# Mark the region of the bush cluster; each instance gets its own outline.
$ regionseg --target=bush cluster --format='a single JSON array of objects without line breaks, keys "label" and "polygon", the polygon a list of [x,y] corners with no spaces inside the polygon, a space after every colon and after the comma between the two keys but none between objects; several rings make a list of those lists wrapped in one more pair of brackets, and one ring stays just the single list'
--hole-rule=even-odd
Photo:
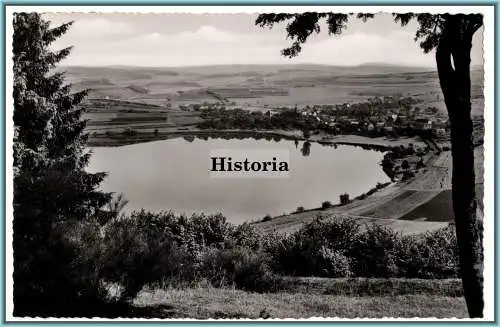
[{"label": "bush cluster", "polygon": [[262,255],[259,235],[251,225],[245,224],[236,226],[227,222],[223,215],[194,215],[190,217],[175,215],[171,212],[155,213],[140,211],[110,222],[104,228],[103,246],[104,250],[101,257],[102,277],[107,282],[118,283],[124,288],[120,298],[130,300],[136,296],[143,286],[151,284],[174,285],[187,285],[204,280],[217,287],[232,286],[247,290],[262,291],[272,289],[278,280],[270,268],[266,256]]},{"label": "bush cluster", "polygon": [[383,189],[392,183],[388,182],[386,183],[377,183],[376,186],[365,193],[362,194],[356,197],[355,199],[360,200],[362,200],[373,194],[379,190]]},{"label": "bush cluster", "polygon": [[283,276],[354,277],[364,277],[447,278],[456,277],[458,272],[458,257],[455,233],[451,226],[423,234],[406,236],[379,225],[362,226],[354,220],[340,217],[326,218],[318,217],[294,233],[288,235],[259,233],[251,224],[235,225],[228,223],[223,215],[194,215],[190,218],[176,215],[170,212],[156,213],[141,211],[110,222],[104,227],[102,241],[95,243],[101,246],[100,264],[101,270],[100,276],[104,281],[120,284],[123,289],[121,299],[133,299],[144,285],[154,284],[168,286],[190,285],[204,281],[215,287],[230,286],[250,291],[271,291],[279,289]]}]

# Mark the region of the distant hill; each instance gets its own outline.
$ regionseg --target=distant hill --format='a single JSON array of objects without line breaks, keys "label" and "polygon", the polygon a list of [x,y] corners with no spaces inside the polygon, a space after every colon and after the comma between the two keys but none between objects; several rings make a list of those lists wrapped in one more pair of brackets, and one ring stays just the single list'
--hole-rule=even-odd
[{"label": "distant hill", "polygon": [[[162,105],[169,99],[174,107],[189,103],[213,102],[217,100],[206,90],[216,91],[228,101],[241,108],[252,108],[257,111],[267,107],[294,106],[303,106],[315,104],[353,103],[363,101],[374,96],[391,96],[396,94],[415,97],[423,101],[422,106],[434,106],[446,113],[436,69],[429,67],[415,67],[401,66],[382,63],[368,63],[356,66],[334,66],[310,64],[268,65],[242,65],[183,67],[130,67],[126,66],[92,67],[73,66],[59,67],[58,70],[66,71],[68,82],[72,83],[76,90],[84,88],[90,89],[89,98],[106,98]],[[483,75],[481,70],[472,70],[472,88],[473,112],[482,113],[483,104],[482,85]]]},{"label": "distant hill", "polygon": [[[272,73],[288,71],[314,71],[338,74],[352,73],[363,74],[403,73],[436,71],[436,67],[428,67],[404,66],[385,63],[378,63],[374,62],[353,66],[339,66],[315,64],[298,64],[262,65],[258,64],[254,65],[249,64],[227,65],[194,66],[178,67],[151,67],[129,66],[104,66],[100,67],[86,66],[58,66],[57,71],[63,70],[71,74],[107,73],[114,74],[122,72],[128,72],[133,74],[140,73],[145,75],[156,74],[166,76],[178,76],[184,74],[199,74],[222,75],[226,76],[232,74],[248,76],[253,74]],[[484,66],[478,65],[471,66],[471,70],[482,70]]]},{"label": "distant hill", "polygon": [[336,66],[313,64],[294,64],[272,65],[224,65],[202,66],[174,67],[149,67],[127,66],[107,66],[101,67],[79,66],[61,66],[58,70],[64,70],[71,74],[107,73],[114,74],[127,71],[133,74],[140,72],[145,75],[156,74],[171,76],[178,76],[184,74],[199,74],[222,75],[226,76],[231,74],[248,76],[252,74],[266,74],[279,72],[306,71],[326,72],[336,74],[350,74],[354,73],[361,74],[380,74],[390,72],[419,72],[434,71],[435,69],[427,67],[419,67],[401,66],[382,63],[371,63],[355,66]]}]

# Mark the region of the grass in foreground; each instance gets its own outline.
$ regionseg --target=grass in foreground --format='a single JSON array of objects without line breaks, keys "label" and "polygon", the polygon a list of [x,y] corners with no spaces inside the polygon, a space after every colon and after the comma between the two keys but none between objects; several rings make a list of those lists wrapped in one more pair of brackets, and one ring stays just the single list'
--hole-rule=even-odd
[{"label": "grass in foreground", "polygon": [[463,297],[463,289],[461,279],[433,279],[379,278],[330,278],[308,277],[285,277],[283,281],[282,292],[289,293],[302,293],[322,295],[332,295],[350,297],[354,296],[361,297],[376,296],[380,297],[418,295],[449,297]]},{"label": "grass in foreground", "polygon": [[460,297],[452,297],[421,295],[383,296],[372,296],[362,297],[354,296],[307,294],[303,293],[272,293],[264,294],[252,293],[231,289],[201,288],[175,289],[163,290],[159,289],[141,292],[134,302],[134,306],[154,309],[149,311],[154,318],[234,319],[285,318],[337,317],[346,318],[372,318],[395,317],[409,318],[418,317],[454,318],[467,318],[467,311],[464,299]]}]

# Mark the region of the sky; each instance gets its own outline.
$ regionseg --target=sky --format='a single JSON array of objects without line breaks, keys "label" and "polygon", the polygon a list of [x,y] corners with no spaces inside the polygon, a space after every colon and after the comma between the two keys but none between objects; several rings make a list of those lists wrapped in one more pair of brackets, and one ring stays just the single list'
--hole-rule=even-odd
[{"label": "sky", "polygon": [[[65,35],[52,44],[52,48],[57,49],[69,46],[74,47],[70,56],[62,62],[63,65],[82,66],[134,66],[169,67],[244,64],[299,64],[303,63],[350,66],[373,63],[426,67],[435,67],[435,54],[424,54],[414,39],[417,24],[411,22],[406,28],[394,23],[390,14],[379,14],[364,24],[361,20],[354,19],[349,23],[347,29],[339,36],[329,36],[325,27],[319,35],[311,36],[299,56],[291,59],[281,56],[280,50],[290,45],[291,41],[286,38],[285,25],[279,25],[271,29],[258,27],[254,25],[257,14],[178,14],[80,13],[55,13],[43,15],[55,26],[68,21],[74,21],[73,25]],[[472,54],[472,65],[482,65],[482,28],[474,35]]]}]

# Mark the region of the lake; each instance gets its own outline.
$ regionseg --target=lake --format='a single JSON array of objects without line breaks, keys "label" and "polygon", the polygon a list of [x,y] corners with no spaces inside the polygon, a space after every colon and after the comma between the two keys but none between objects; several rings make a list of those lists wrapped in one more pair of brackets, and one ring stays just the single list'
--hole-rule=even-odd
[{"label": "lake", "polygon": [[[261,218],[268,214],[272,216],[293,212],[297,207],[302,206],[307,209],[320,207],[323,201],[329,201],[333,204],[338,203],[340,194],[347,193],[353,198],[371,189],[379,182],[383,183],[389,181],[379,164],[383,157],[383,152],[365,150],[360,147],[340,145],[336,147],[306,142],[298,142],[286,140],[274,141],[247,139],[189,139],[178,138],[173,139],[116,147],[95,147],[88,170],[92,172],[103,171],[109,174],[102,185],[102,189],[109,192],[123,193],[129,202],[124,211],[137,210],[143,208],[152,211],[169,210],[190,215],[195,212],[214,213],[222,212],[233,224]],[[287,178],[215,178],[210,176],[210,151],[217,149],[257,149],[282,151],[289,150],[289,172]]]}]

